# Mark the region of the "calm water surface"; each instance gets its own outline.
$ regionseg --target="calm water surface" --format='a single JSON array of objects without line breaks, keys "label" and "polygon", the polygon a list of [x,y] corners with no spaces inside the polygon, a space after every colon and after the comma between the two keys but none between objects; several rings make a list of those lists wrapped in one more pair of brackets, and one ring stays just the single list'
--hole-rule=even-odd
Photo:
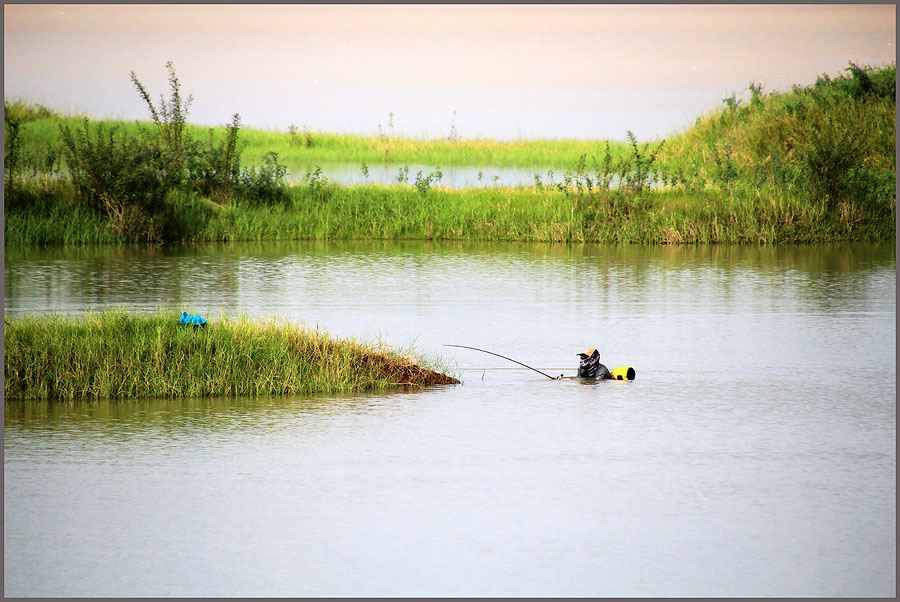
[{"label": "calm water surface", "polygon": [[552,184],[562,181],[566,170],[562,169],[480,166],[440,166],[416,164],[393,164],[375,163],[366,165],[366,171],[362,170],[363,163],[326,163],[321,165],[289,163],[285,166],[289,169],[286,177],[287,181],[293,185],[301,184],[307,176],[319,168],[322,176],[333,182],[344,185],[362,185],[376,183],[386,185],[401,183],[415,185],[417,178],[426,178],[431,174],[439,172],[440,178],[434,177],[431,185],[454,189],[463,188],[482,188],[486,187],[534,185],[536,174],[542,184]]},{"label": "calm water surface", "polygon": [[[441,356],[465,381],[461,386],[374,395],[43,404],[5,402],[5,595],[20,596],[895,596],[896,499],[895,254],[893,246],[852,245],[778,248],[645,248],[572,245],[341,242],[231,245],[158,250],[7,251],[4,264],[6,318],[33,312],[75,312],[124,305],[139,311],[172,308],[174,325],[182,309],[216,319],[239,312],[317,326],[340,336],[378,339]],[[553,381],[493,356],[442,346],[451,342],[499,352],[547,372],[573,374],[580,349],[596,345],[608,366],[634,365],[638,378],[632,382]]]}]

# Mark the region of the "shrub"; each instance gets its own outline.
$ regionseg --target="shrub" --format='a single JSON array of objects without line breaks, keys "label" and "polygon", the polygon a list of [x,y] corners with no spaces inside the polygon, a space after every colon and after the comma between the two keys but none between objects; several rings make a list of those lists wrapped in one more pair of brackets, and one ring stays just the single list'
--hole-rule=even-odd
[{"label": "shrub", "polygon": [[420,194],[424,195],[428,193],[433,183],[442,180],[443,174],[439,168],[437,168],[427,175],[423,175],[421,171],[418,171],[415,178],[415,186]]},{"label": "shrub", "polygon": [[182,100],[180,92],[180,83],[175,72],[173,64],[170,60],[166,65],[169,74],[170,98],[168,102],[161,96],[158,110],[153,104],[148,93],[133,71],[129,72],[129,77],[140,95],[147,105],[157,132],[157,144],[170,152],[176,164],[181,168],[184,160],[184,150],[190,138],[186,136],[185,127],[188,113],[193,99],[192,95],[188,95],[187,100]]},{"label": "shrub", "polygon": [[800,159],[802,171],[813,195],[831,209],[835,208],[838,202],[846,199],[861,172],[862,156],[860,131],[841,128],[826,116],[819,127],[809,128],[805,142],[797,148]]},{"label": "shrub", "polygon": [[252,167],[241,170],[239,180],[238,192],[242,199],[257,203],[273,204],[286,201],[289,197],[285,178],[287,171],[287,166],[278,163],[278,155],[274,152],[269,152],[263,158],[263,164],[257,168]]},{"label": "shrub", "polygon": [[22,102],[9,102],[4,98],[4,179],[7,196],[14,190],[14,183],[18,175],[22,155],[21,136],[21,127],[28,122],[51,115],[50,111],[41,105],[32,105]]},{"label": "shrub", "polygon": [[240,126],[240,116],[236,112],[232,117],[225,140],[217,147],[210,129],[209,145],[204,146],[192,140],[185,126],[193,97],[182,98],[179,81],[171,61],[165,65],[169,73],[169,83],[170,93],[168,102],[161,96],[158,108],[154,106],[147,91],[134,72],[130,72],[130,78],[147,106],[156,129],[154,138],[148,137],[147,142],[161,149],[170,158],[169,171],[175,173],[178,184],[191,186],[202,195],[220,203],[226,203],[231,200],[239,175],[240,167],[240,150],[238,146],[238,134]]},{"label": "shrub", "polygon": [[65,157],[69,166],[70,176],[81,201],[95,211],[109,215],[114,232],[127,239],[162,240],[165,228],[165,195],[175,186],[177,174],[170,169],[171,159],[164,150],[122,133],[117,127],[105,128],[102,124],[92,130],[86,118],[81,127],[71,131],[67,126],[60,125]]},{"label": "shrub", "polygon": [[191,142],[188,157],[188,169],[191,186],[201,195],[223,204],[231,200],[240,176],[240,148],[238,144],[238,134],[240,126],[240,114],[233,115],[231,124],[227,126],[227,134],[224,141],[217,145],[214,140],[213,132],[210,128],[208,146],[200,148],[199,144]]}]

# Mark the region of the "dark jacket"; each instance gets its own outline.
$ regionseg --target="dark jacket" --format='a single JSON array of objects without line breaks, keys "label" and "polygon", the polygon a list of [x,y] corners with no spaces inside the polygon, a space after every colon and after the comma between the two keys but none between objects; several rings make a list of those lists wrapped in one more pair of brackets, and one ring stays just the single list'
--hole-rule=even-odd
[{"label": "dark jacket", "polygon": [[583,353],[579,354],[581,358],[578,369],[577,377],[582,378],[595,378],[604,379],[613,378],[606,366],[599,362],[599,353],[595,348],[589,357]]}]

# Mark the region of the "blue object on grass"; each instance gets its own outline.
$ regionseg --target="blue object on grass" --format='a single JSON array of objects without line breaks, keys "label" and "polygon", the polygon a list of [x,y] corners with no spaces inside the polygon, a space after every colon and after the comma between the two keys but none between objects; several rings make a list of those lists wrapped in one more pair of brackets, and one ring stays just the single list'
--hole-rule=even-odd
[{"label": "blue object on grass", "polygon": [[198,314],[189,315],[187,312],[183,312],[179,322],[183,325],[188,325],[203,326],[206,324],[207,320],[202,317]]}]

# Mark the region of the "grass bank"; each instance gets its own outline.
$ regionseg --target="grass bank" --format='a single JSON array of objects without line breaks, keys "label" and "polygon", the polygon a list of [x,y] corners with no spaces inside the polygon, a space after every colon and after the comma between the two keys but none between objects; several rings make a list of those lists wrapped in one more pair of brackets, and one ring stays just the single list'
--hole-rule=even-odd
[{"label": "grass bank", "polygon": [[862,67],[851,63],[845,73],[834,79],[823,74],[811,85],[794,85],[790,91],[763,92],[761,85],[751,82],[747,90],[749,98],[739,99],[735,93],[723,100],[723,107],[697,119],[695,125],[687,131],[668,138],[658,157],[658,168],[662,179],[694,188],[700,186],[728,195],[756,190],[763,194],[779,191],[800,197],[810,203],[819,202],[835,207],[843,203],[862,204],[893,204],[896,196],[896,66]]},{"label": "grass bank", "polygon": [[[437,166],[463,165],[482,166],[551,168],[563,170],[575,166],[582,155],[590,156],[598,151],[598,141],[569,139],[538,139],[502,141],[487,139],[450,138],[436,139],[396,136],[369,136],[312,131],[275,131],[241,127],[240,132],[241,156],[247,164],[260,165],[269,152],[275,152],[282,161],[291,164],[322,165],[332,163],[380,164],[423,164]],[[84,122],[85,116],[62,115],[39,105],[20,103],[29,108],[29,118],[21,127],[22,170],[33,177],[66,166],[60,126],[76,129]],[[227,125],[212,127],[184,124],[186,137],[219,145],[228,137]],[[141,132],[152,128],[152,123],[108,120],[90,120],[91,127],[96,128],[102,124],[107,131],[114,129],[130,136],[139,136]],[[627,143],[611,140],[612,150],[623,157],[627,152]]]},{"label": "grass bank", "polygon": [[[247,129],[245,135],[246,146],[244,152],[248,161],[259,162],[268,151],[275,151],[285,161],[292,164],[359,163],[421,164],[439,166],[461,165],[482,166],[552,168],[566,169],[576,164],[582,155],[596,153],[598,146],[596,141],[568,139],[545,139],[498,141],[489,139],[436,139],[384,136],[341,135],[322,132],[293,133],[269,132]],[[613,141],[613,149],[622,156],[626,153],[626,144]]]},{"label": "grass bank", "polygon": [[[189,195],[172,194],[167,200],[170,241],[195,242],[258,240],[397,239],[565,242],[595,242],[613,244],[770,244],[892,240],[896,230],[892,211],[882,206],[852,206],[832,208],[788,194],[759,195],[669,188],[638,197],[613,194],[607,191],[546,186],[452,190],[433,187],[424,192],[407,185],[340,186],[327,184],[316,187],[299,186],[288,189],[285,201],[272,205],[238,201],[225,206]],[[69,204],[59,201],[68,194],[58,190],[60,183],[51,183],[47,190],[36,184],[30,190],[32,201],[5,215],[6,246],[94,243],[99,244],[127,243],[136,240],[125,224],[83,208],[74,200]]]},{"label": "grass bank", "polygon": [[[763,93],[761,86],[750,83],[748,99],[723,98],[723,108],[698,119],[695,126],[666,140],[640,144],[628,130],[626,142],[414,140],[331,135],[293,130],[286,133],[240,130],[238,114],[230,125],[205,134],[186,123],[174,69],[170,67],[171,99],[157,110],[147,101],[155,121],[146,124],[62,123],[66,118],[34,105],[17,105],[7,120],[6,245],[290,239],[382,238],[558,241],[649,244],[790,243],[893,240],[895,236],[896,171],[895,66],[860,67],[851,63],[846,74],[783,92]],[[281,157],[293,161],[369,162],[566,166],[558,181],[546,181],[536,169],[533,187],[442,190],[439,170],[396,185],[337,186],[316,170],[292,187],[287,185]],[[239,162],[252,160],[262,152],[261,164],[245,168]],[[71,175],[60,169],[68,161]]]},{"label": "grass bank", "polygon": [[202,327],[180,326],[178,313],[159,311],[152,315],[138,315],[121,310],[86,315],[80,318],[59,316],[13,319],[5,322],[5,399],[64,400],[146,397],[190,397],[347,392],[458,383],[455,379],[429,367],[423,359],[352,341],[334,339],[325,334],[271,321],[262,323],[221,318]]},{"label": "grass bank", "polygon": [[564,242],[595,242],[611,244],[709,244],[742,243],[762,244],[832,242],[843,240],[890,240],[893,236],[894,220],[875,215],[835,212],[821,205],[810,205],[788,195],[768,198],[726,198],[710,193],[673,190],[657,191],[643,200],[603,193],[541,187],[477,189],[465,191],[431,189],[424,194],[404,186],[374,186],[347,187],[331,186],[315,190],[301,186],[291,191],[291,202],[273,207],[225,207],[213,211],[193,240],[398,239]]}]

